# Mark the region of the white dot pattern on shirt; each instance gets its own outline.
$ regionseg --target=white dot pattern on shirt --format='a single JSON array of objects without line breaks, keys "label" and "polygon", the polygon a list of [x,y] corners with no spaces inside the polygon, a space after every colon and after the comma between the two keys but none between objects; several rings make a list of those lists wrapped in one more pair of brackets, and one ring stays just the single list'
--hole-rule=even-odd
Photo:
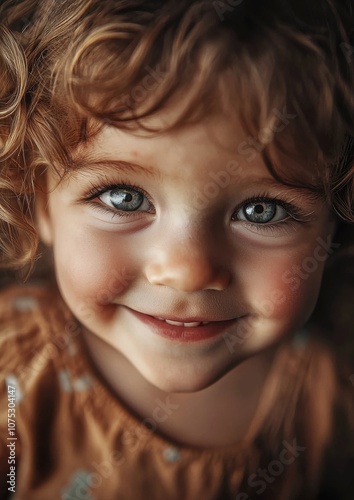
[{"label": "white dot pattern on shirt", "polygon": [[180,460],[181,456],[180,452],[177,448],[173,447],[168,447],[163,451],[163,455],[164,459],[168,462],[175,462]]},{"label": "white dot pattern on shirt", "polygon": [[60,388],[61,387],[63,391],[68,392],[76,391],[79,392],[87,390],[91,387],[91,379],[89,375],[83,375],[80,377],[73,379],[70,373],[67,370],[63,369],[58,372]]},{"label": "white dot pattern on shirt", "polygon": [[69,484],[61,491],[60,500],[70,500],[75,498],[82,500],[95,500],[95,497],[91,493],[91,473],[85,470],[79,469],[70,477]]}]

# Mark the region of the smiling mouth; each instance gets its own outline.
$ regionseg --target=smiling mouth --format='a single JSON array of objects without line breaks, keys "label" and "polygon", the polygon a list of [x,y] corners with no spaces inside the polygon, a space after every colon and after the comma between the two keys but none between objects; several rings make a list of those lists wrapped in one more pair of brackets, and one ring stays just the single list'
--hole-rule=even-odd
[{"label": "smiling mouth", "polygon": [[140,321],[146,325],[152,333],[173,341],[185,342],[210,341],[223,335],[228,329],[233,328],[236,323],[248,315],[243,315],[229,320],[205,321],[200,318],[186,318],[187,321],[178,321],[175,319],[169,319],[158,316],[150,315],[128,308],[131,313]]}]

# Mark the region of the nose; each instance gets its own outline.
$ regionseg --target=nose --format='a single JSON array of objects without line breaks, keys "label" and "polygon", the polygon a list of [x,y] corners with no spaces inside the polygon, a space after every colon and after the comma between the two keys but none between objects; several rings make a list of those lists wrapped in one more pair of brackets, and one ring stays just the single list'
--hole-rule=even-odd
[{"label": "nose", "polygon": [[220,249],[216,248],[210,248],[210,241],[194,237],[195,238],[165,239],[155,248],[152,255],[144,271],[149,282],[154,285],[166,286],[184,292],[192,292],[204,290],[216,290],[220,291],[227,288],[231,280],[231,274],[226,268],[225,263],[228,261],[220,255]]}]

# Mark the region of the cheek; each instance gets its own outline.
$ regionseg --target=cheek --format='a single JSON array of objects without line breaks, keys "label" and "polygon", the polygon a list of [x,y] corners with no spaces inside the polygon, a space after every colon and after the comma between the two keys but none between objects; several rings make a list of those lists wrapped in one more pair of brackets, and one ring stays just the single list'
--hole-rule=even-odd
[{"label": "cheek", "polygon": [[54,255],[58,285],[68,302],[76,307],[88,307],[98,310],[103,306],[108,304],[127,289],[135,278],[136,260],[131,248],[115,235],[105,233],[90,229],[83,231],[77,231],[73,234],[67,234],[65,238],[61,237],[54,243]]},{"label": "cheek", "polygon": [[295,327],[306,322],[316,303],[320,287],[324,264],[312,257],[312,248],[306,248],[295,252],[273,251],[268,255],[264,252],[258,265],[250,264],[244,268],[253,269],[247,278],[246,296],[261,317],[283,322]]}]

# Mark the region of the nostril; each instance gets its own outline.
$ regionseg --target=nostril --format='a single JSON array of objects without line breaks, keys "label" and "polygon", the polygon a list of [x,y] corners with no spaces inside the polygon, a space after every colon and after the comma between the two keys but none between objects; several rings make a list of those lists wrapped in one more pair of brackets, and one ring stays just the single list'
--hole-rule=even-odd
[{"label": "nostril", "polygon": [[220,291],[224,290],[230,285],[231,281],[231,274],[226,271],[221,271],[215,278],[210,289]]}]

